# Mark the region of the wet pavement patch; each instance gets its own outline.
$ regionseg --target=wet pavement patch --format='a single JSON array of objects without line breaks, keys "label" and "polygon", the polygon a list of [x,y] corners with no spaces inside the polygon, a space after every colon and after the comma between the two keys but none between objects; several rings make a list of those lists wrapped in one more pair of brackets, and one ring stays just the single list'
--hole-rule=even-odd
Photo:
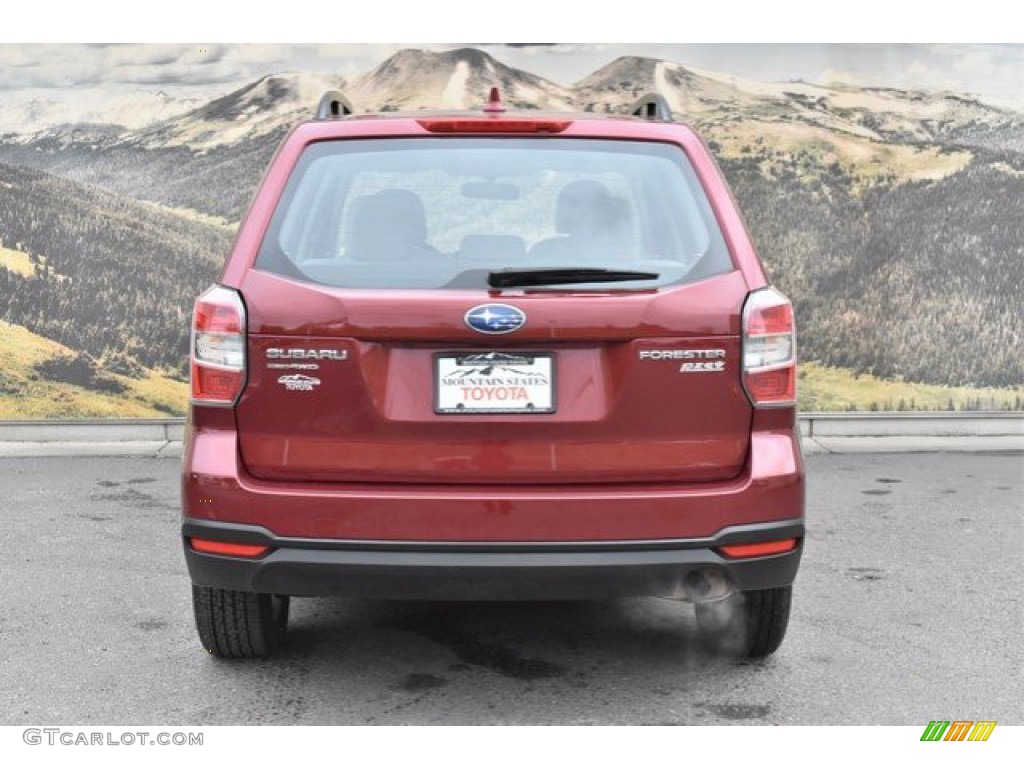
[{"label": "wet pavement patch", "polygon": [[770,705],[734,704],[723,704],[721,705],[709,705],[707,709],[719,716],[729,720],[747,720],[762,719],[768,716],[771,710]]},{"label": "wet pavement patch", "polygon": [[885,578],[883,570],[877,568],[863,567],[852,567],[847,569],[847,574],[856,580],[863,580],[870,581],[881,580]]},{"label": "wet pavement patch", "polygon": [[141,492],[131,487],[122,491],[105,494],[99,494],[91,496],[91,501],[112,502],[117,502],[125,506],[140,509],[160,509],[177,510],[177,506],[160,500],[149,494]]},{"label": "wet pavement patch", "polygon": [[389,626],[419,635],[447,648],[463,663],[484,668],[506,677],[522,680],[536,680],[563,676],[566,671],[562,666],[543,659],[524,657],[514,649],[481,640],[446,616],[422,615],[402,617],[389,622]]},{"label": "wet pavement patch", "polygon": [[445,678],[426,673],[409,673],[403,680],[400,686],[404,691],[411,693],[418,693],[438,688],[447,685],[449,681]]}]

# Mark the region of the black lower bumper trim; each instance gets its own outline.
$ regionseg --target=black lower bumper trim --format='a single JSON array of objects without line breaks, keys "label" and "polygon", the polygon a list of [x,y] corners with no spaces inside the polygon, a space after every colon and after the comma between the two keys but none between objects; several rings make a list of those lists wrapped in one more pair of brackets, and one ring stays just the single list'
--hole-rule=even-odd
[{"label": "black lower bumper trim", "polygon": [[[803,525],[801,520],[727,529],[711,539],[647,542],[608,542],[521,544],[460,545],[394,542],[391,549],[360,547],[358,543],[280,538],[261,528],[188,519],[183,526],[185,553],[191,579],[195,584],[236,590],[298,596],[336,596],[371,599],[446,600],[559,600],[641,596],[688,597],[687,578],[696,573],[721,575],[734,589],[753,590],[789,585],[795,577],[802,549]],[[261,542],[275,548],[268,555],[254,560],[198,553],[186,541],[193,536],[225,541]],[[785,554],[739,560],[724,558],[715,549],[723,544],[791,538],[799,538],[801,546]]]}]

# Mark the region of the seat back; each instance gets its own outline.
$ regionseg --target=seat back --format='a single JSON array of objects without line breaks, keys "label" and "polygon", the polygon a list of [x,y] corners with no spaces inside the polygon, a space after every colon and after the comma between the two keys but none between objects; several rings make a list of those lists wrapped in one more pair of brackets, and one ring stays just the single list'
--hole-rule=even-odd
[{"label": "seat back", "polygon": [[631,214],[628,199],[613,196],[604,184],[593,180],[578,180],[567,185],[560,191],[556,206],[556,229],[560,236],[536,243],[530,251],[531,258],[540,260],[563,259],[579,256],[629,256],[632,243]]},{"label": "seat back", "polygon": [[505,264],[523,262],[526,258],[525,240],[521,237],[512,235],[484,235],[476,234],[465,236],[461,241],[458,256],[459,261],[501,266]]}]

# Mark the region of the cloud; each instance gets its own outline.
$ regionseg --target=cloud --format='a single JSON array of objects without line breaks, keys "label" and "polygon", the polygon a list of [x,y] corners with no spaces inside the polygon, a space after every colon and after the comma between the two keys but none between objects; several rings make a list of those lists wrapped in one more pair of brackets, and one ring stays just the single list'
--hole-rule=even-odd
[{"label": "cloud", "polygon": [[292,46],[274,43],[263,43],[259,44],[238,44],[230,46],[228,56],[230,60],[240,65],[256,65],[273,64],[279,62],[286,62],[294,56],[300,48],[313,48],[313,46]]},{"label": "cloud", "polygon": [[940,69],[932,66],[917,58],[906,67],[906,81],[909,86],[927,90],[945,90],[949,88],[951,78],[948,69]]},{"label": "cloud", "polygon": [[966,53],[958,58],[954,65],[955,69],[962,73],[971,74],[985,74],[994,72],[997,66],[995,53],[991,50],[977,50]]},{"label": "cloud", "polygon": [[602,46],[586,44],[540,43],[504,43],[500,44],[481,44],[480,47],[491,49],[496,55],[500,56],[503,49],[507,53],[513,53],[517,55],[527,55],[541,57],[569,54],[579,55],[600,50]]},{"label": "cloud", "polygon": [[287,46],[234,46],[211,44],[121,44],[109,45],[48,44],[44,45],[0,45],[0,89],[76,87],[94,85],[127,85],[178,84],[184,86],[222,83],[233,84],[258,70],[263,75],[263,64],[274,65],[274,55],[284,62],[288,55]]},{"label": "cloud", "polygon": [[3,63],[4,68],[10,67],[15,68],[29,67],[39,65],[44,55],[44,46],[0,45],[0,59]]},{"label": "cloud", "polygon": [[206,44],[168,45],[132,45],[105,49],[104,62],[110,69],[108,79],[131,84],[170,83],[179,81],[183,84],[195,84],[232,81],[246,74],[245,62],[240,62],[231,55],[231,46]]},{"label": "cloud", "polygon": [[186,85],[201,85],[223,83],[232,83],[244,78],[245,74],[244,70],[228,62],[217,62],[199,67],[189,62],[178,61],[158,66],[140,65],[124,65],[117,70],[118,80],[121,84],[140,85],[169,85],[173,84]]},{"label": "cloud", "polygon": [[0,46],[0,88],[63,87],[102,82],[106,68],[102,61],[102,52],[98,49],[89,49],[83,46],[42,45],[31,46]]},{"label": "cloud", "polygon": [[105,47],[94,52],[110,67],[141,66],[158,66],[175,62],[187,53],[187,47],[180,45],[154,44],[150,45],[130,44],[125,44]]}]

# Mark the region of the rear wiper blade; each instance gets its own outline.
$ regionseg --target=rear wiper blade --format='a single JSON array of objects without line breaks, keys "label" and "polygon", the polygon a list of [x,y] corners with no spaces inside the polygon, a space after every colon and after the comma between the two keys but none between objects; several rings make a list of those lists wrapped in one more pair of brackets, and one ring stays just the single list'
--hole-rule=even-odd
[{"label": "rear wiper blade", "polygon": [[488,276],[488,285],[495,288],[565,284],[655,280],[660,277],[659,273],[624,270],[615,270],[600,268],[546,268],[544,269],[510,269],[490,272]]}]

